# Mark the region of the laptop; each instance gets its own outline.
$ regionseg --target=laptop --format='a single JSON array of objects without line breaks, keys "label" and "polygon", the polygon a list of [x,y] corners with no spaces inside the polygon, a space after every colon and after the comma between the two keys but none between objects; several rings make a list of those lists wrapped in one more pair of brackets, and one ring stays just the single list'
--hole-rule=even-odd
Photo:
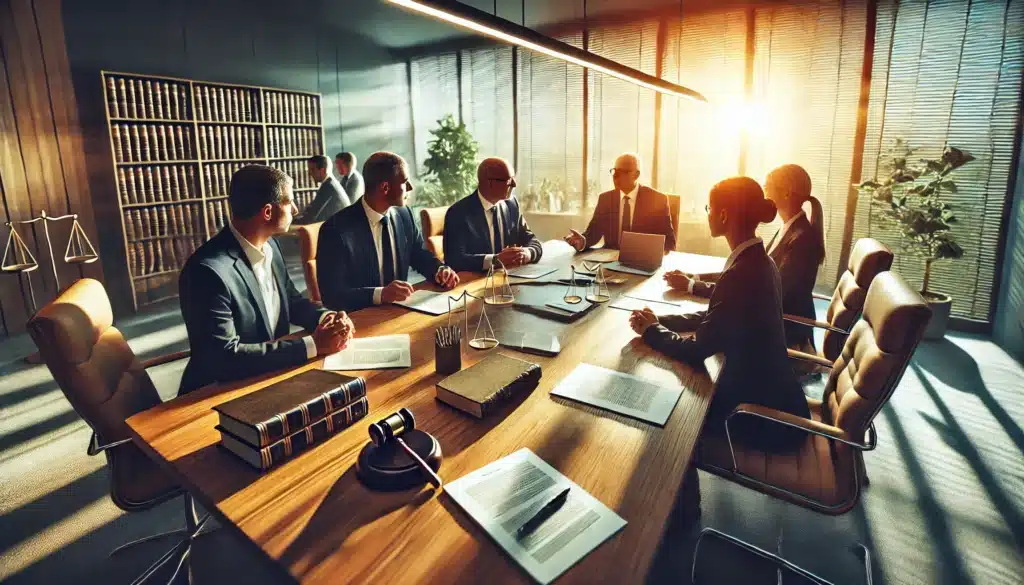
[{"label": "laptop", "polygon": [[665,235],[659,234],[651,234],[623,231],[620,237],[619,256],[618,261],[606,265],[607,269],[638,274],[651,275],[661,267],[664,256]]}]

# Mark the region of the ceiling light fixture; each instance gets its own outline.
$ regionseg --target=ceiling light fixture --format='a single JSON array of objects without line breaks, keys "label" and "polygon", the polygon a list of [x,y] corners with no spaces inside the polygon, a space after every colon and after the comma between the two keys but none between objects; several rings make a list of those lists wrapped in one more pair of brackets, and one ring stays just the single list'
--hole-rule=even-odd
[{"label": "ceiling light fixture", "polygon": [[609,59],[594,54],[481,10],[452,0],[385,0],[391,3],[408,9],[470,30],[509,44],[518,46],[621,79],[639,86],[666,94],[706,102],[706,98],[699,92],[629,67]]}]

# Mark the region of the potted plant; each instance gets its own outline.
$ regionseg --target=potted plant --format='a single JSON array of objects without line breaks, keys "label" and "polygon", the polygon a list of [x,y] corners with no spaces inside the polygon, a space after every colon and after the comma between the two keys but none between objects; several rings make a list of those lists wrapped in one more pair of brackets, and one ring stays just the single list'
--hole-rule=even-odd
[{"label": "potted plant", "polygon": [[857,185],[860,191],[871,195],[873,204],[880,213],[872,214],[872,221],[879,221],[883,226],[895,228],[902,237],[901,251],[924,260],[924,272],[921,290],[922,296],[931,307],[933,314],[925,333],[927,340],[944,337],[950,313],[952,298],[948,295],[929,290],[932,267],[936,261],[961,258],[965,252],[952,234],[952,226],[957,220],[951,205],[943,200],[942,194],[958,192],[954,172],[975,159],[971,154],[947,145],[938,159],[920,159],[918,163],[911,163],[909,157],[914,151],[902,139],[897,139],[889,158],[880,168],[881,175]]},{"label": "potted plant", "polygon": [[472,192],[476,185],[476,173],[478,146],[464,123],[457,122],[452,115],[448,114],[438,121],[438,127],[429,133],[434,137],[428,144],[428,157],[423,163],[425,170],[420,183],[414,192],[416,205],[420,207],[437,207],[449,205]]}]

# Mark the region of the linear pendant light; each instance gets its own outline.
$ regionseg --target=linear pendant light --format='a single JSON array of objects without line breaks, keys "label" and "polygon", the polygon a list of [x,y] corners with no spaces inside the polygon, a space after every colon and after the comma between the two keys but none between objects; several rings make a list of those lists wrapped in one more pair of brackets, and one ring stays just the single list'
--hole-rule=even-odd
[{"label": "linear pendant light", "polygon": [[670,95],[706,102],[706,98],[701,93],[632,68],[573,46],[492,14],[452,0],[385,0],[391,3],[453,24],[513,45],[522,47],[599,72],[619,78],[642,87]]}]

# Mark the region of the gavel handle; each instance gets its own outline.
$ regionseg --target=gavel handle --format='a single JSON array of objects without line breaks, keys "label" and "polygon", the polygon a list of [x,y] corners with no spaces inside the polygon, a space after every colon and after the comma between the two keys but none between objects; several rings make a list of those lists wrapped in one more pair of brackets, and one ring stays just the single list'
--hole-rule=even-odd
[{"label": "gavel handle", "polygon": [[426,475],[429,481],[437,488],[441,488],[443,484],[442,480],[426,462],[410,447],[407,444],[401,437],[394,439],[417,464],[423,471]]}]

